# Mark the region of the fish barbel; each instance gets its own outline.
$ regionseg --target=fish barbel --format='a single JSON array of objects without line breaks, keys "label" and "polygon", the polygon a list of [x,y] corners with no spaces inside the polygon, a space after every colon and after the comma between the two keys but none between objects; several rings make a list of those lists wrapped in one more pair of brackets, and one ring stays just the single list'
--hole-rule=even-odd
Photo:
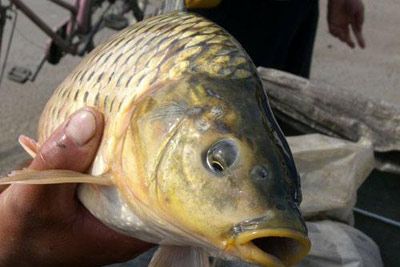
[{"label": "fish barbel", "polygon": [[43,143],[57,127],[75,111],[85,106],[92,106],[104,114],[105,126],[101,144],[89,173],[84,174],[55,170],[39,172],[24,170],[2,179],[1,183],[82,183],[79,187],[79,199],[94,216],[116,231],[150,242],[161,245],[149,266],[208,266],[208,255],[217,255],[226,258],[234,258],[263,266],[290,266],[296,264],[308,253],[310,246],[306,228],[298,208],[301,198],[299,179],[289,147],[272,114],[266,96],[255,67],[241,46],[219,26],[199,16],[190,13],[178,12],[151,18],[125,29],[97,48],[86,57],[55,91],[42,113],[38,128],[39,145]]}]

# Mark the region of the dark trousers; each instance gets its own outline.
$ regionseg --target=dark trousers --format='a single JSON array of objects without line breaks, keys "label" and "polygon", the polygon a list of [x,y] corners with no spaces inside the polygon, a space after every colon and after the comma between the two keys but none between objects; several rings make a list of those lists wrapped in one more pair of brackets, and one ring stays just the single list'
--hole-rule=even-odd
[{"label": "dark trousers", "polygon": [[224,28],[236,38],[242,45],[257,66],[269,67],[279,69],[301,76],[308,78],[310,74],[311,61],[319,14],[319,0],[251,0],[247,1],[239,0],[223,0],[219,7],[212,9],[192,10],[215,22]]}]

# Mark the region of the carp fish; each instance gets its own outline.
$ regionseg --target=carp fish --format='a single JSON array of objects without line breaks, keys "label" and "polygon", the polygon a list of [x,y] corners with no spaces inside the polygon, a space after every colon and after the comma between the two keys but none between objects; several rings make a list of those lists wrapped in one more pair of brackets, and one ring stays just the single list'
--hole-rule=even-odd
[{"label": "carp fish", "polygon": [[[93,50],[57,88],[45,107],[38,126],[38,145],[42,144],[67,117],[84,106],[92,106],[104,114],[105,126],[101,144],[89,172],[84,174],[61,170],[39,171],[22,170],[2,179],[0,183],[79,183],[78,196],[83,205],[104,224],[121,233],[160,245],[149,266],[209,266],[209,255],[230,259],[238,259],[263,266],[293,266],[309,253],[310,245],[306,228],[298,207],[301,200],[299,177],[288,145],[271,112],[266,95],[254,65],[239,43],[223,29],[198,15],[184,12],[175,12],[144,20],[127,28]],[[28,151],[34,156],[35,152],[28,147]]]}]

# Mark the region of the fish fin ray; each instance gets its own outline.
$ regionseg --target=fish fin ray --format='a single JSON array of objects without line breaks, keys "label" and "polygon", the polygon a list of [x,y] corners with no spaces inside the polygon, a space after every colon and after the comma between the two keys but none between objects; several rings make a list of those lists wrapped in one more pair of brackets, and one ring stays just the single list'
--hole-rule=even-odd
[{"label": "fish fin ray", "polygon": [[187,266],[196,267],[210,267],[209,262],[208,255],[203,249],[195,247],[170,246],[163,245],[158,248],[153,257],[148,267],[189,267]]},{"label": "fish fin ray", "polygon": [[103,185],[112,185],[111,176],[107,175],[95,176],[67,170],[50,170],[40,171],[25,169],[23,170],[13,171],[10,175],[6,177],[0,178],[0,185],[11,184],[51,184],[74,183],[89,183]]},{"label": "fish fin ray", "polygon": [[35,158],[39,150],[39,146],[37,142],[33,139],[27,136],[23,135],[21,135],[18,139],[19,144],[20,144],[25,151],[33,158]]}]

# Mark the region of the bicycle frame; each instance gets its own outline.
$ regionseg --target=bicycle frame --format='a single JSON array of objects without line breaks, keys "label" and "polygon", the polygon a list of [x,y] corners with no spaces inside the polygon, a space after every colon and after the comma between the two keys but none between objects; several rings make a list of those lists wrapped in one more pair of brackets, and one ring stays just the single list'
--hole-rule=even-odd
[{"label": "bicycle frame", "polygon": [[74,0],[73,5],[63,0],[47,0],[67,10],[71,13],[71,16],[67,26],[67,38],[65,39],[59,34],[55,31],[44,21],[37,15],[21,0],[10,0],[10,2],[16,6],[22,12],[36,25],[44,32],[64,51],[71,54],[75,55],[77,52],[77,47],[71,43],[72,38],[77,34],[85,34],[89,32],[91,27],[91,8],[93,0]]}]

